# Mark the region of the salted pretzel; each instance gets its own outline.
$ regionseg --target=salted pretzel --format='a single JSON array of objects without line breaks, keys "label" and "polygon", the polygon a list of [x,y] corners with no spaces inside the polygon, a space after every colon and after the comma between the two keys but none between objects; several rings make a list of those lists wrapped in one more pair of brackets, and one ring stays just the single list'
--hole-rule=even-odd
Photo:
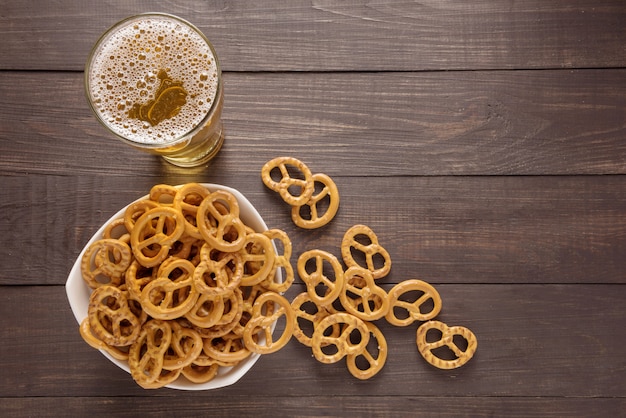
[{"label": "salted pretzel", "polygon": [[189,311],[195,304],[199,296],[199,292],[194,284],[194,278],[195,266],[189,261],[185,259],[175,258],[170,258],[161,265],[158,270],[157,277],[144,286],[141,292],[141,297],[142,305],[145,311],[154,318],[167,320],[179,318]]},{"label": "salted pretzel", "polygon": [[126,270],[130,265],[132,258],[131,248],[124,242],[116,239],[104,238],[94,242],[87,248],[82,257],[81,262],[81,270],[82,276],[87,285],[93,289],[107,285],[119,286],[122,282]]},{"label": "salted pretzel", "polygon": [[245,243],[246,227],[239,217],[239,206],[236,197],[229,192],[222,190],[217,190],[205,197],[198,208],[196,216],[197,227],[203,239],[215,249],[226,252],[232,252],[240,250]]},{"label": "salted pretzel", "polygon": [[[240,252],[224,253],[217,252],[213,257],[209,255],[205,256],[201,255],[201,262],[194,268],[193,279],[195,287],[200,293],[215,297],[228,297],[240,284],[243,277],[243,263]],[[205,245],[201,251],[209,254],[215,252]]]},{"label": "salted pretzel", "polygon": [[[342,290],[344,283],[344,274],[342,266],[336,257],[332,254],[322,250],[314,249],[305,252],[301,254],[297,262],[297,268],[300,278],[305,282],[307,289],[312,301],[321,306],[330,305],[338,297]],[[332,273],[331,277],[325,272],[327,266],[331,267]],[[321,296],[318,292],[320,286],[326,289],[325,293]]]},{"label": "salted pretzel", "polygon": [[173,186],[165,184],[158,184],[151,187],[149,194],[149,199],[155,202],[161,206],[172,206],[174,198],[178,192],[177,188]]},{"label": "salted pretzel", "polygon": [[197,211],[202,201],[212,192],[203,185],[196,183],[188,183],[178,189],[173,199],[173,206],[181,211],[185,219],[185,233],[193,237],[199,239],[203,237],[197,227]]},{"label": "salted pretzel", "polygon": [[128,230],[125,225],[124,218],[122,217],[113,220],[106,225],[104,229],[102,234],[103,238],[108,239],[114,239],[125,242],[126,244],[130,244],[130,234]]},{"label": "salted pretzel", "polygon": [[105,351],[116,359],[123,361],[128,361],[128,346],[114,346],[107,344],[101,340],[92,332],[88,317],[85,317],[81,323],[79,329],[80,334],[84,341],[88,343],[92,347],[96,349]]},{"label": "salted pretzel", "polygon": [[[294,313],[288,300],[284,297],[274,292],[265,292],[260,295],[253,304],[252,316],[245,326],[243,336],[246,347],[251,351],[258,354],[267,354],[275,352],[286,345],[290,340],[293,334],[294,328]],[[283,330],[278,338],[274,338],[273,333],[272,325],[283,317],[285,318],[285,322]]]},{"label": "salted pretzel", "polygon": [[210,381],[216,377],[220,366],[216,363],[209,365],[200,365],[193,362],[191,364],[181,369],[181,373],[186,379],[193,383],[201,384],[202,383],[206,383]]},{"label": "salted pretzel", "polygon": [[[290,304],[294,313],[294,322],[293,336],[302,344],[309,347],[312,347],[312,336],[315,329],[319,324],[322,319],[331,314],[325,307],[319,306],[313,302],[307,292],[302,292],[295,297]],[[340,324],[335,324],[330,330],[330,336],[338,337],[341,332],[341,328]]]},{"label": "salted pretzel", "polygon": [[247,358],[252,354],[246,347],[242,337],[240,337],[234,334],[227,334],[223,336],[214,338],[205,338],[204,341],[203,350],[206,355],[216,360],[219,365],[230,366]]},{"label": "salted pretzel", "polygon": [[[477,340],[473,332],[466,328],[461,326],[449,326],[444,323],[439,321],[431,320],[423,324],[418,328],[416,340],[417,346],[420,353],[429,364],[441,369],[452,369],[460,367],[468,362],[473,356],[477,348]],[[445,346],[453,353],[456,358],[452,359],[445,359],[437,356],[435,350]],[[463,338],[468,346],[464,348],[459,347],[455,341],[454,336],[459,336]],[[439,338],[431,342],[427,334],[434,330],[439,333]]]},{"label": "salted pretzel", "polygon": [[169,349],[165,353],[163,357],[163,369],[174,370],[182,368],[192,364],[203,350],[203,341],[199,333],[190,328],[182,327],[177,321],[170,321],[172,336]]},{"label": "salted pretzel", "polygon": [[[361,380],[366,380],[377,374],[383,367],[386,361],[388,352],[387,343],[383,333],[372,322],[365,322],[370,334],[370,342],[361,352],[353,354],[346,355],[346,361],[349,372],[355,377]],[[358,358],[362,358],[368,367],[364,368],[359,367],[360,362]],[[376,352],[371,352],[367,349],[371,346],[374,346]],[[371,344],[372,338],[376,341],[376,345]]]},{"label": "salted pretzel", "polygon": [[124,224],[126,228],[129,232],[132,231],[136,222],[143,214],[149,210],[159,207],[158,203],[151,200],[143,199],[129,205],[124,212]]},{"label": "salted pretzel", "polygon": [[[391,268],[391,257],[385,248],[380,244],[376,235],[368,226],[359,224],[351,227],[344,235],[341,245],[341,252],[344,263],[349,267],[358,266],[366,268],[372,272],[374,279],[378,279],[387,275]],[[352,253],[353,249],[365,257],[362,263],[356,260]],[[382,265],[376,262],[378,258],[382,259]],[[366,242],[361,242],[360,237],[364,237]]]},{"label": "salted pretzel", "polygon": [[[338,210],[340,198],[337,187],[333,180],[325,174],[317,173],[312,176],[313,184],[318,183],[322,185],[322,189],[317,193],[314,192],[308,201],[298,206],[292,205],[291,215],[292,221],[298,226],[305,229],[315,229],[323,226],[329,223],[335,216]],[[323,211],[317,206],[328,197],[328,207]],[[305,209],[308,214],[303,216]]]},{"label": "salted pretzel", "polygon": [[387,292],[383,289],[376,285],[371,271],[360,267],[353,267],[348,268],[344,273],[344,285],[342,290],[339,295],[340,300],[345,310],[363,320],[368,321],[373,321],[381,318],[385,316],[389,309],[389,302]]},{"label": "salted pretzel", "polygon": [[95,289],[90,296],[88,308],[88,315],[90,327],[93,333],[99,339],[105,343],[112,346],[123,346],[130,345],[138,338],[142,324],[145,319],[132,310],[128,297],[128,293],[114,286],[103,286]]},{"label": "salted pretzel", "polygon": [[[282,253],[278,250],[274,258],[274,263],[270,272],[268,273],[267,278],[259,284],[268,290],[280,293],[287,291],[294,282],[294,271],[290,260],[292,253],[292,244],[288,236],[284,231],[277,229],[271,229],[263,232],[263,235],[267,236],[272,242],[278,241],[278,247],[282,248]],[[282,272],[282,281],[277,281],[278,276],[277,272],[280,268]]]},{"label": "salted pretzel", "polygon": [[261,233],[248,233],[245,237],[245,241],[241,250],[239,250],[244,266],[244,271],[241,283],[242,286],[252,286],[260,283],[266,279],[274,266],[275,251],[271,241],[267,236]]},{"label": "salted pretzel", "polygon": [[171,326],[169,322],[156,319],[151,319],[142,325],[140,335],[135,342],[130,346],[128,363],[132,377],[139,385],[145,388],[152,388],[162,386],[166,383],[162,380],[168,380],[167,377],[174,377],[168,372],[163,373],[163,367],[164,357],[170,346],[172,338]]},{"label": "salted pretzel", "polygon": [[224,313],[224,302],[223,298],[205,294],[200,294],[194,305],[184,316],[187,320],[197,327],[206,328],[210,328],[220,320]]},{"label": "salted pretzel", "polygon": [[[407,326],[416,321],[426,321],[432,319],[437,316],[441,309],[442,303],[440,295],[434,287],[428,283],[417,279],[406,280],[395,285],[388,293],[389,305],[389,309],[385,317],[388,322],[397,326]],[[428,303],[433,303],[431,309],[422,313],[422,309]],[[410,299],[405,301],[405,297],[412,296],[413,293],[417,293]]]},{"label": "salted pretzel", "polygon": [[[292,157],[278,157],[269,161],[262,167],[261,174],[262,180],[265,185],[272,190],[278,193],[285,202],[293,206],[299,206],[304,204],[312,197],[314,190],[314,185],[311,170],[301,161]],[[280,180],[274,180],[271,174],[277,169],[280,173]],[[294,173],[298,177],[292,177],[290,170]]]},{"label": "salted pretzel", "polygon": [[209,328],[202,328],[194,327],[204,339],[213,339],[223,337],[228,334],[232,334],[234,329],[239,325],[242,318],[244,309],[242,292],[238,287],[229,297],[224,300],[224,314],[216,324]]},{"label": "salted pretzel", "polygon": [[181,237],[185,230],[185,221],[180,211],[170,207],[161,206],[149,210],[142,215],[136,222],[131,232],[131,244],[134,256],[140,264],[146,267],[152,267],[158,265],[166,259],[173,244]]},{"label": "salted pretzel", "polygon": [[[313,354],[317,360],[323,363],[334,363],[342,359],[347,355],[360,353],[367,346],[370,336],[370,332],[364,321],[348,313],[337,313],[324,317],[315,328],[311,341]],[[337,336],[331,335],[327,335],[327,329],[334,326],[336,324],[340,324],[341,328],[341,333]],[[353,331],[358,331],[359,337],[355,343],[352,338]],[[328,346],[335,346],[335,351],[324,349]]]}]

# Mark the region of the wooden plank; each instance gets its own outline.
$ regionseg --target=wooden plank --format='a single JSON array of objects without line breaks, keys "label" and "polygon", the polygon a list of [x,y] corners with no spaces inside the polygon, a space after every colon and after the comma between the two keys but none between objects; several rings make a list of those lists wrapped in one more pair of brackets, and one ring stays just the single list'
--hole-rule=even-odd
[{"label": "wooden plank", "polygon": [[536,398],[514,397],[425,397],[417,395],[400,397],[394,396],[343,396],[321,397],[304,395],[296,397],[281,396],[261,397],[246,395],[222,396],[208,396],[205,392],[197,395],[181,394],[170,397],[139,396],[127,397],[90,397],[0,398],[0,406],[5,418],[22,417],[30,414],[37,417],[49,416],[52,410],[55,417],[98,416],[135,417],[140,413],[148,416],[183,415],[187,416],[199,414],[217,416],[257,417],[264,418],[303,416],[312,417],[322,416],[327,417],[355,416],[364,417],[424,417],[445,417],[506,416],[511,418],[592,417],[620,416],[626,407],[626,401],[622,398],[560,398],[542,397]]},{"label": "wooden plank", "polygon": [[[230,399],[250,392],[251,400],[279,398],[298,400],[301,396],[325,398],[357,396],[366,403],[370,399],[414,397],[478,398],[499,396],[538,398],[568,397],[579,398],[616,398],[622,405],[626,395],[626,383],[623,378],[626,368],[625,335],[621,330],[626,319],[626,285],[454,285],[436,285],[443,301],[443,309],[438,318],[451,325],[463,325],[472,329],[478,339],[478,350],[475,357],[462,368],[448,371],[433,368],[422,359],[415,346],[415,324],[404,328],[390,326],[385,320],[377,321],[387,340],[389,353],[384,369],[369,381],[357,381],[347,371],[344,363],[322,364],[312,358],[310,349],[293,340],[279,352],[262,357],[245,377],[234,385],[208,393],[209,398]],[[151,396],[188,399],[206,398],[207,394],[189,394],[169,389],[147,392],[136,385],[128,375],[82,341],[76,323],[65,298],[64,288],[59,286],[2,286],[0,294],[0,314],[4,317],[2,331],[3,343],[0,347],[0,365],[3,371],[0,388],[3,397],[133,397]],[[295,284],[286,296],[290,299],[305,288]]]},{"label": "wooden plank", "polygon": [[[340,173],[361,176],[540,174],[626,174],[626,69],[615,70],[411,73],[229,74],[225,78],[226,97],[224,115],[227,142],[207,172],[235,175],[257,173],[264,162],[280,154],[297,156],[316,165],[316,169],[331,175]],[[193,171],[177,169],[152,156],[139,152],[112,138],[91,113],[84,98],[81,73],[29,72],[7,72],[0,81],[0,173],[48,173],[53,174],[114,172],[123,175],[173,175]]]},{"label": "wooden plank", "polygon": [[340,177],[335,179],[341,194],[341,206],[337,216],[330,225],[315,231],[302,230],[292,223],[289,209],[275,193],[264,187],[259,176],[207,174],[201,176],[144,178],[87,176],[46,176],[0,177],[3,187],[0,233],[1,284],[62,284],[81,249],[101,224],[128,203],[146,194],[152,185],[160,182],[179,184],[191,181],[212,182],[238,188],[260,211],[269,227],[284,229],[293,242],[293,264],[302,252],[312,248],[320,248],[340,255],[339,247],[345,230],[357,223],[369,225],[392,256],[393,268],[387,282],[396,282],[416,276],[440,283],[625,283],[626,254],[626,176],[538,177],[531,176],[441,177],[374,178]]},{"label": "wooden plank", "polygon": [[36,69],[81,70],[91,47],[105,30],[117,21],[132,14],[154,10],[177,14],[194,22],[214,43],[226,71],[246,71],[417,70],[626,67],[625,32],[626,9],[622,0],[580,0],[564,2],[555,0],[511,1],[493,2],[488,0],[407,2],[399,1],[369,2],[291,1],[288,7],[281,1],[178,2],[166,3],[151,0],[134,5],[124,1],[67,1],[51,4],[2,0],[0,22],[0,69]]}]

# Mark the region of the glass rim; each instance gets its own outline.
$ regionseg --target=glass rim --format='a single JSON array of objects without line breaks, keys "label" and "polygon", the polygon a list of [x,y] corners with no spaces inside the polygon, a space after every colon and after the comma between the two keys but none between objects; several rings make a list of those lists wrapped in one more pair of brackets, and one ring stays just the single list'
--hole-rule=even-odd
[{"label": "glass rim", "polygon": [[[99,122],[110,132],[118,138],[136,147],[147,149],[157,149],[176,145],[194,135],[199,131],[204,128],[205,123],[212,117],[218,108],[222,99],[222,90],[223,88],[221,67],[219,59],[213,45],[202,31],[196,26],[187,20],[178,16],[169,13],[157,12],[146,12],[132,15],[118,21],[103,32],[99,37],[90,50],[85,66],[84,73],[84,89],[89,106]],[[90,87],[90,76],[92,64],[97,51],[102,44],[118,29],[125,26],[134,21],[144,19],[149,17],[162,18],[166,18],[179,22],[188,27],[199,35],[210,49],[216,66],[217,80],[217,86],[215,95],[210,107],[202,119],[192,128],[173,139],[161,141],[157,143],[141,142],[130,139],[122,134],[117,132],[104,120],[99,112],[94,105]]]}]

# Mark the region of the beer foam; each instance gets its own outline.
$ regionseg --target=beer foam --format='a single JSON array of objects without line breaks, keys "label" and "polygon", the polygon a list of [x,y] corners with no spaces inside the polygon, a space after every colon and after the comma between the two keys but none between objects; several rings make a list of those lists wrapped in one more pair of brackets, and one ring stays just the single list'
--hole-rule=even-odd
[{"label": "beer foam", "polygon": [[[102,39],[93,56],[88,75],[89,89],[93,105],[103,122],[120,136],[139,143],[168,143],[185,135],[204,119],[216,99],[219,77],[215,56],[203,36],[182,22],[166,16],[145,16],[129,21]],[[128,111],[136,104],[142,104],[154,100],[160,81],[157,75],[164,70],[171,79],[181,83],[187,94],[186,102],[176,115],[155,125],[136,119],[129,118]]]}]

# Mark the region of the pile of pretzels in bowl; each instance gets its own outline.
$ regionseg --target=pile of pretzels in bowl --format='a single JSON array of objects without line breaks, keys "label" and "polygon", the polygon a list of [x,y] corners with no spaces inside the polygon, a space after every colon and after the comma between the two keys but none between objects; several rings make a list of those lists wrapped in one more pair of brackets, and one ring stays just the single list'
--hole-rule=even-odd
[{"label": "pile of pretzels in bowl", "polygon": [[[299,255],[294,269],[291,262],[292,244],[286,233],[278,229],[268,229],[260,215],[242,194],[225,186],[191,183],[178,186],[159,184],[152,187],[148,195],[128,205],[107,221],[85,246],[71,272],[66,287],[69,300],[84,340],[130,374],[137,384],[146,389],[165,387],[189,390],[213,389],[234,383],[246,373],[261,355],[273,353],[284,347],[292,338],[311,348],[313,357],[323,363],[335,363],[345,358],[349,372],[360,380],[370,379],[383,368],[387,357],[387,341],[374,322],[383,319],[392,325],[404,327],[420,321],[416,337],[417,348],[427,362],[438,368],[448,369],[460,367],[472,358],[477,346],[475,335],[465,327],[450,327],[434,319],[441,310],[441,298],[433,286],[419,279],[405,280],[385,291],[378,283],[391,272],[391,257],[371,228],[361,224],[351,226],[342,237],[339,258],[327,251],[313,248]],[[292,221],[303,229],[314,229],[328,224],[338,212],[339,199],[337,187],[329,176],[312,173],[304,163],[292,157],[281,157],[268,162],[262,169],[262,181],[292,207]],[[284,295],[295,280],[295,271],[307,289],[289,301]],[[452,356],[441,357],[438,350],[444,346]],[[458,335],[465,342],[459,346]]]}]

